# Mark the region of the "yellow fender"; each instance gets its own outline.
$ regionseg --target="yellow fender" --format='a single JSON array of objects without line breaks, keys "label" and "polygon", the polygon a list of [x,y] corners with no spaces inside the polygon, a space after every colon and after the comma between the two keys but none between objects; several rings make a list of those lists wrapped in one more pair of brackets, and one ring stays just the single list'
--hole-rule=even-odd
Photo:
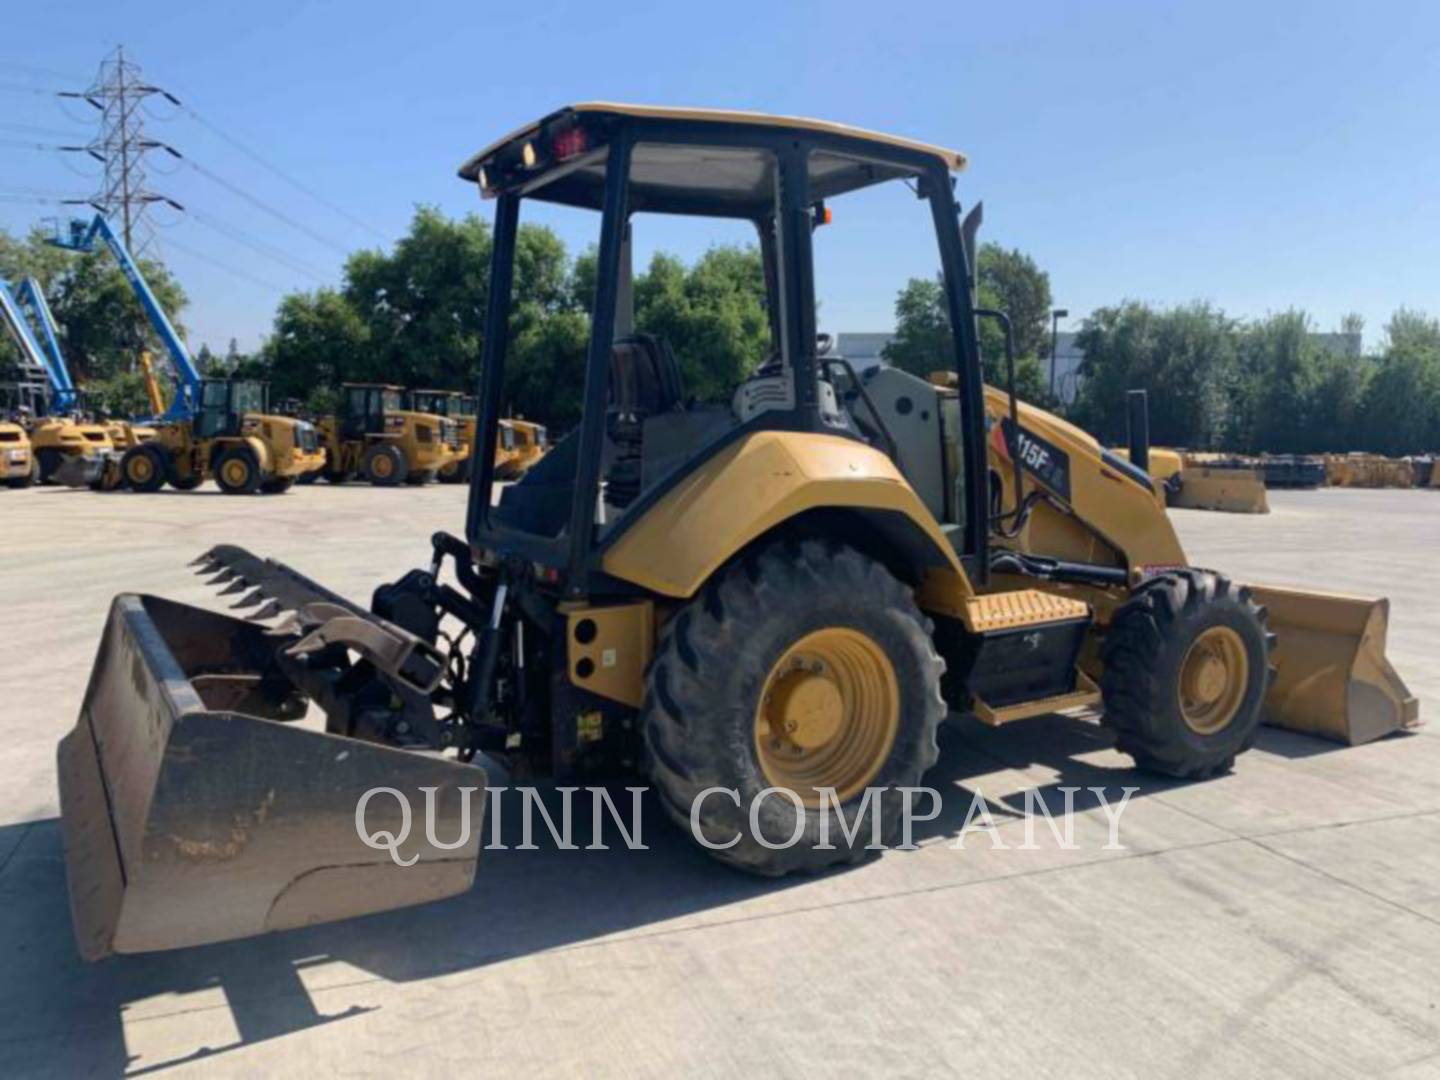
[{"label": "yellow fender", "polygon": [[874,527],[915,554],[923,567],[954,573],[954,586],[967,595],[972,591],[956,554],[926,508],[885,453],[853,440],[816,433],[765,431],[742,438],[704,463],[663,497],[602,556],[604,572],[668,597],[689,598],[730,557],[771,528],[808,510],[820,508],[854,509],[866,514]]}]

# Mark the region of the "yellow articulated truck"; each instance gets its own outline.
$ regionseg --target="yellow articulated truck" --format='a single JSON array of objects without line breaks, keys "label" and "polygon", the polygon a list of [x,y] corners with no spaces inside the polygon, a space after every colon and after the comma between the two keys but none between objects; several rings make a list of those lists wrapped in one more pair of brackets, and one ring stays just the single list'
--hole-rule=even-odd
[{"label": "yellow articulated truck", "polygon": [[316,425],[325,454],[322,476],[331,483],[344,483],[359,476],[375,486],[422,485],[434,479],[446,467],[464,460],[466,455],[457,421],[431,413],[405,409],[403,388],[385,384],[351,383],[342,386],[341,412],[320,418]]},{"label": "yellow articulated truck", "polygon": [[[478,865],[487,769],[571,782],[641,776],[676,827],[723,864],[767,877],[851,865],[900,842],[904,804],[938,759],[938,726],[953,711],[994,726],[1088,708],[1139,769],[1197,782],[1231,770],[1267,723],[1357,744],[1417,725],[1418,705],[1384,655],[1388,602],[1244,582],[1190,563],[1152,477],[1062,419],[1017,401],[1012,360],[1005,388],[984,387],[976,320],[1009,321],[976,303],[977,211],[961,218],[952,181],[966,159],[954,150],[826,122],[748,113],[595,103],[555,110],[472,155],[459,175],[497,205],[484,321],[480,421],[467,510],[455,533],[434,532],[415,569],[353,601],[293,568],[229,543],[212,547],[195,565],[255,616],[249,621],[145,594],[114,598],[76,725],[59,744],[60,801],[75,937],[86,958],[190,946],[417,904],[468,891]],[[819,345],[815,232],[882,185],[930,236],[949,319],[933,359],[954,389],[882,365],[863,375]],[[496,483],[496,436],[507,366],[519,224],[538,201],[584,214],[599,239],[588,340],[562,361],[583,393],[579,423],[515,483]],[[687,224],[755,227],[770,313],[766,364],[743,373],[720,401],[694,401],[670,342],[635,325],[630,223],[662,231],[681,214]],[[297,724],[314,704],[325,730]]]}]

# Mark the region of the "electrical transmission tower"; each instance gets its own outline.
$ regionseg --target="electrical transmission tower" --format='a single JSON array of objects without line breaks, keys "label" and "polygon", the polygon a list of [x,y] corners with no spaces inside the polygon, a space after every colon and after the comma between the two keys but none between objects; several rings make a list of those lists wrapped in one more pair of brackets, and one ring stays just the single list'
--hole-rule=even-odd
[{"label": "electrical transmission tower", "polygon": [[81,149],[103,165],[102,189],[89,200],[70,201],[90,205],[118,224],[127,248],[137,255],[149,244],[152,234],[146,218],[148,207],[160,201],[183,211],[178,202],[146,187],[145,156],[157,150],[179,157],[173,148],[144,134],[144,102],[156,94],[179,106],[179,100],[165,90],[145,81],[138,64],[127,60],[121,45],[102,61],[96,79],[87,90],[62,92],[61,96],[83,100],[101,113],[99,137]]}]

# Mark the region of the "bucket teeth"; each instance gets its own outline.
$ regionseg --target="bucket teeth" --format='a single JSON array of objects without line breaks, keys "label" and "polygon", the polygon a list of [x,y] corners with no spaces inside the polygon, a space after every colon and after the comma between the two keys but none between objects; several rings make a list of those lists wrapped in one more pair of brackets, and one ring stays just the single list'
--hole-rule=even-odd
[{"label": "bucket teeth", "polygon": [[231,605],[231,610],[236,610],[254,607],[266,599],[266,595],[262,589],[257,587],[240,599]]},{"label": "bucket teeth", "polygon": [[[236,545],[221,544],[215,546],[191,563],[201,575],[211,575],[207,582],[215,587],[225,586],[219,593],[223,596],[240,596],[231,606],[232,610],[264,607],[248,616],[257,619],[270,619],[285,611],[299,612],[316,603],[368,618],[368,612],[285,565],[268,559],[263,559]],[[317,620],[298,615],[301,626],[312,626]]]},{"label": "bucket teeth", "polygon": [[247,620],[258,622],[275,618],[287,611],[278,601],[273,599],[268,601],[260,609],[246,616]]}]

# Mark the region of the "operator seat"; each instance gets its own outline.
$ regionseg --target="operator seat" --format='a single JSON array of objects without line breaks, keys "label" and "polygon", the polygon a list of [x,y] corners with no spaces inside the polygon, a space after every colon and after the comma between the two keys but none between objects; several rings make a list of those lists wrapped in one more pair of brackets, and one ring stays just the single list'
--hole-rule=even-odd
[{"label": "operator seat", "polygon": [[610,398],[607,409],[606,430],[615,451],[605,474],[607,503],[618,508],[629,506],[641,490],[644,426],[647,418],[670,412],[683,411],[685,407],[683,385],[678,363],[667,341],[654,335],[641,333],[617,339],[612,347],[610,359]]},{"label": "operator seat", "polygon": [[610,393],[609,410],[610,414],[653,415],[683,407],[683,384],[678,364],[668,342],[654,335],[643,333],[617,339],[612,348],[610,359]]}]

